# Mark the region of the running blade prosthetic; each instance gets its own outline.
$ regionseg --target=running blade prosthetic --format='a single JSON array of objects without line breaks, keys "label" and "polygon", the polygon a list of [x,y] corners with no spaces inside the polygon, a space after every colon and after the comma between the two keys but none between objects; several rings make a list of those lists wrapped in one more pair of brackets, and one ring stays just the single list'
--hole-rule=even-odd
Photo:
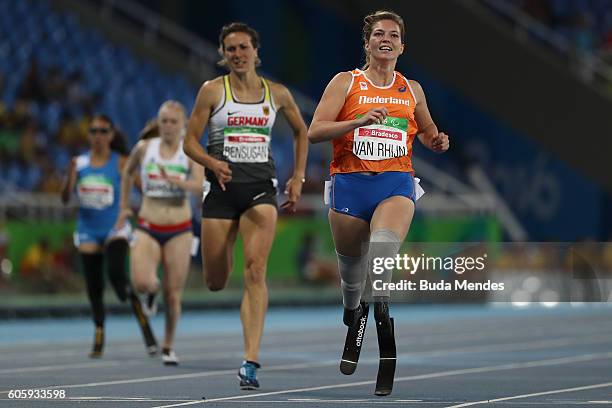
[{"label": "running blade prosthetic", "polygon": [[142,305],[136,294],[130,293],[130,302],[133,310],[137,318],[139,326],[140,327],[145,344],[147,352],[150,356],[156,355],[158,351],[158,345],[156,339],[150,326],[148,317],[144,313],[142,309]]},{"label": "running blade prosthetic", "polygon": [[374,311],[376,324],[379,348],[379,366],[375,391],[375,395],[380,396],[386,396],[392,393],[396,364],[396,347],[394,333],[394,319],[389,317],[389,309],[388,302],[376,302]]},{"label": "running blade prosthetic", "polygon": [[359,358],[363,342],[369,313],[369,305],[365,302],[361,302],[359,308],[362,312],[358,315],[354,316],[353,324],[348,327],[344,348],[340,365],[340,372],[346,375],[350,375],[355,372]]}]

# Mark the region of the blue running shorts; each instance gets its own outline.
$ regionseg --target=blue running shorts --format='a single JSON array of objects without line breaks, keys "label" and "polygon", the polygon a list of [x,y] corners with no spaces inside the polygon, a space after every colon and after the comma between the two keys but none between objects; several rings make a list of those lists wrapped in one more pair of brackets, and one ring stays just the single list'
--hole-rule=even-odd
[{"label": "blue running shorts", "polygon": [[358,173],[340,173],[333,175],[331,180],[330,205],[334,211],[360,218],[369,223],[377,206],[386,199],[393,196],[404,196],[416,203],[415,181],[411,172],[383,172],[373,175]]}]

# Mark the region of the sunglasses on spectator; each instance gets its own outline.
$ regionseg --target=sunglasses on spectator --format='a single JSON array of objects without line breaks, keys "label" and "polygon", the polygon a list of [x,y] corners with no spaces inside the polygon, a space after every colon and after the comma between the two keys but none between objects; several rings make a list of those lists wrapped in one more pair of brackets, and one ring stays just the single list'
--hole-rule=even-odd
[{"label": "sunglasses on spectator", "polygon": [[98,128],[92,127],[90,128],[89,129],[89,133],[94,134],[99,133],[105,135],[110,133],[112,129],[108,128]]}]

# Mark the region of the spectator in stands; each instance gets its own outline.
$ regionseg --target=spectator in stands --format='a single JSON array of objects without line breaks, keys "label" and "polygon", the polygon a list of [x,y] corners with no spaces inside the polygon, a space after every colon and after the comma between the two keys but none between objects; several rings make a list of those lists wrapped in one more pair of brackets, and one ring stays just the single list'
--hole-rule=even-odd
[{"label": "spectator in stands", "polygon": [[36,153],[36,166],[41,169],[42,175],[36,189],[41,192],[46,193],[52,193],[56,194],[61,192],[62,186],[62,176],[45,150],[41,148],[37,148]]},{"label": "spectator in stands", "polygon": [[35,120],[31,120],[27,122],[25,129],[21,133],[19,140],[19,150],[20,158],[27,162],[34,162],[35,156],[35,152],[37,145],[37,141],[38,125]]},{"label": "spectator in stands", "polygon": [[19,89],[17,96],[19,100],[42,102],[46,102],[46,97],[44,91],[43,82],[39,75],[38,61],[36,59],[32,59],[24,80]]},{"label": "spectator in stands", "polygon": [[38,280],[44,279],[44,276],[51,267],[52,263],[52,255],[49,247],[49,243],[47,239],[42,239],[35,242],[27,248],[20,265],[20,276],[24,279],[31,282]]},{"label": "spectator in stands", "polygon": [[82,107],[88,104],[92,98],[92,95],[89,94],[83,85],[82,80],[82,74],[80,70],[76,70],[68,76],[67,80],[66,89],[66,101],[68,106],[77,107]]},{"label": "spectator in stands", "polygon": [[56,66],[52,66],[48,71],[45,79],[44,80],[44,89],[46,100],[50,102],[56,102],[60,103],[65,104],[66,100],[68,83],[65,78],[63,78],[61,70]]},{"label": "spectator in stands", "polygon": [[79,122],[75,120],[71,114],[65,111],[61,116],[59,128],[56,139],[61,145],[66,147],[73,156],[85,149],[86,145],[86,135],[82,133]]}]

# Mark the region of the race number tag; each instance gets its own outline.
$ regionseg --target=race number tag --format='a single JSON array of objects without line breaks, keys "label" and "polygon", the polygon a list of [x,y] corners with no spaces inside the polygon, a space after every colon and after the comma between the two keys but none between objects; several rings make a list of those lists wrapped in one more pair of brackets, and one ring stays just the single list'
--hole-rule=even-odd
[{"label": "race number tag", "polygon": [[375,124],[357,128],[354,130],[353,153],[362,160],[384,160],[403,156],[407,155],[407,134],[408,120],[403,118],[387,117],[383,124]]},{"label": "race number tag", "polygon": [[150,197],[163,198],[180,198],[186,195],[186,191],[175,185],[170,183],[167,179],[171,179],[185,181],[187,178],[188,168],[179,164],[159,164],[152,160],[145,165],[145,185],[146,195]]},{"label": "race number tag", "polygon": [[101,210],[110,206],[113,204],[114,196],[114,188],[112,182],[104,176],[90,175],[83,178],[79,183],[77,187],[77,191],[81,207]]},{"label": "race number tag", "polygon": [[225,129],[224,140],[223,154],[230,162],[239,163],[267,163],[269,160],[269,150],[270,136],[266,134],[268,129],[252,128],[239,128],[229,127]]}]

